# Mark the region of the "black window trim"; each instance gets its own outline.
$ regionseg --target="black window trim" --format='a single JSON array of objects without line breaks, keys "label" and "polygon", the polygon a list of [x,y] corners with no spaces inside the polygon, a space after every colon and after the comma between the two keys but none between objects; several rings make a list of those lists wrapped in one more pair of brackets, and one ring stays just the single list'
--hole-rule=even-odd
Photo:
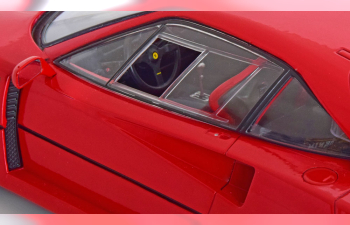
[{"label": "black window trim", "polygon": [[[123,76],[123,72],[129,67],[132,62],[134,62],[151,43],[152,41],[156,39],[159,34],[162,30],[160,29],[158,33],[154,34],[152,40],[148,42],[141,48],[136,51],[136,52],[124,66],[112,77],[105,87],[124,94],[129,96],[135,99],[166,109],[170,111],[175,112],[212,125],[236,131],[238,128],[234,128],[228,124],[225,125],[224,123],[224,119],[218,117],[218,118],[213,119],[212,116],[205,112],[199,112],[199,110],[173,102],[168,103],[167,99],[159,100],[159,98],[147,93],[137,90],[128,87],[124,85],[115,85],[111,86],[110,82],[119,78]],[[171,20],[171,22],[166,22],[162,25],[178,25],[186,27],[194,28],[194,30],[216,36],[218,36],[212,32],[204,31],[200,26],[202,25],[196,25],[192,22],[186,21],[181,21],[181,23],[173,22],[175,20]],[[191,64],[191,65],[199,61],[199,58],[208,53],[208,49],[199,50],[201,49],[200,43],[193,43],[194,48],[187,46],[184,44],[179,44],[188,48],[192,48],[194,50],[200,51],[201,53]],[[233,44],[253,53],[266,58],[265,55],[256,52],[237,43],[230,41],[226,38],[218,37],[214,37],[227,42]],[[166,93],[181,76],[186,74],[186,71],[192,66],[189,66],[168,88],[161,96],[162,98]],[[176,38],[170,41],[177,44]],[[223,123],[223,124],[215,124],[215,119],[219,123]],[[218,54],[218,51],[212,52]],[[282,74],[284,74],[285,70],[283,67],[284,71]],[[201,118],[195,118],[199,116]],[[271,62],[274,64],[274,61]]]},{"label": "black window trim", "polygon": [[285,87],[289,85],[288,82],[293,79],[296,79],[299,83],[310,96],[312,98],[320,105],[330,117],[333,120],[332,116],[328,112],[319,101],[311,90],[310,88],[302,77],[298,72],[294,70],[290,70],[289,73],[284,76],[276,86],[274,91],[269,95],[262,101],[256,105],[256,109],[251,111],[252,113],[249,119],[239,132],[244,135],[250,137],[256,138],[274,144],[285,147],[292,148],[296,150],[300,150],[305,152],[332,157],[347,159],[350,159],[350,156],[336,155],[332,151],[325,149],[323,152],[318,149],[310,149],[295,145],[282,141],[272,139],[261,136],[254,135],[250,131],[252,127],[255,123],[258,118],[262,115],[269,105],[272,102],[276,95],[280,94],[280,91]]},{"label": "black window trim", "polygon": [[241,128],[239,131],[242,133],[249,134],[247,135],[257,137],[254,135],[250,135],[249,131],[259,117],[273,100],[275,96],[279,94],[282,88],[284,88],[287,84],[292,78],[296,79],[309,95],[329,114],[326,109],[325,109],[311,90],[300,74],[298,73],[294,70],[289,70],[286,74],[275,82],[276,83],[271,86],[274,86],[271,91],[271,92],[266,95],[266,98],[262,99],[261,100],[260,102],[256,103],[255,107],[251,110],[251,114],[249,119],[248,116],[244,119],[247,119],[246,123]]},{"label": "black window trim", "polygon": [[[300,74],[285,62],[269,53],[242,40],[225,33],[191,20],[180,18],[172,18],[164,18],[156,21],[152,21],[147,23],[104,38],[77,49],[54,60],[54,64],[72,73],[77,75],[77,77],[92,83],[101,88],[109,91],[115,94],[119,94],[123,96],[148,105],[164,109],[172,113],[191,118],[192,119],[225,129],[234,131],[246,136],[260,139],[275,144],[303,151],[315,153],[315,152],[301,147],[278,141],[255,136],[248,131],[268,105],[273,99],[287,83],[292,78],[297,79],[307,92],[319,103],[322,108],[324,108],[309,87]],[[191,115],[185,114],[180,110],[174,110],[174,108],[163,105],[161,106],[154,103],[151,98],[140,98],[125,92],[107,87],[107,85],[103,86],[84,77],[80,76],[73,71],[58,62],[62,59],[80,52],[109,40],[120,37],[139,30],[158,25],[162,26],[134,53],[120,69],[121,70],[125,68],[128,64],[138,53],[146,45],[161,31],[161,27],[168,23],[172,23],[188,25],[222,38],[228,41],[232,42],[264,57],[284,69],[284,71],[259,100],[242,121],[236,130],[231,127],[219,126],[209,121],[192,117]],[[316,152],[319,154],[329,156],[331,155],[329,154],[322,152]],[[115,75],[110,79],[114,79]],[[340,157],[336,156],[332,155],[334,157]]]},{"label": "black window trim", "polygon": [[[181,18],[163,18],[163,19],[145,24],[113,35],[91,43],[62,56],[61,56],[54,60],[54,64],[76,75],[80,78],[87,81],[92,82],[96,85],[104,89],[147,104],[156,107],[162,108],[173,113],[180,114],[183,116],[219,127],[237,132],[243,133],[252,123],[261,110],[265,107],[268,102],[280,89],[283,85],[284,80],[291,76],[291,67],[283,61],[260,49],[250,44],[230,35],[194,21]],[[205,119],[205,117],[199,119],[194,117],[197,115],[194,111],[193,114],[187,110],[185,114],[182,109],[177,109],[173,106],[167,106],[167,104],[160,105],[155,103],[154,99],[148,97],[136,96],[130,93],[116,89],[111,89],[108,84],[117,74],[128,66],[128,65],[151,40],[159,34],[165,24],[178,24],[190,27],[212,35],[214,35],[224,40],[239,46],[261,56],[274,63],[278,66],[285,70],[283,72],[259,100],[246,116],[237,128],[235,129],[229,126],[224,126],[213,123],[212,119]],[[61,60],[68,57],[104,42],[124,36],[142,29],[158,25],[162,26],[143,44],[142,44],[138,50],[132,55],[116,73],[107,84],[103,86],[85,77],[83,77],[60,63]]]}]

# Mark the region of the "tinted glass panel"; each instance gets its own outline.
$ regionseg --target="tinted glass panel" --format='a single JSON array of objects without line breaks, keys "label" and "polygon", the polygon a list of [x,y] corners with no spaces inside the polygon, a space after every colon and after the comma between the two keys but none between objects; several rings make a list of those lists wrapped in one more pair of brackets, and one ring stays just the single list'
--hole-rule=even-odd
[{"label": "tinted glass panel", "polygon": [[43,40],[44,43],[49,43],[88,28],[109,21],[127,16],[138,13],[139,12],[133,11],[105,11],[101,12],[97,11],[90,12],[78,11],[71,11],[69,12],[64,12],[59,15],[49,26],[44,35]]},{"label": "tinted glass panel", "polygon": [[188,66],[197,58],[200,52],[196,51],[190,49],[165,40],[157,38],[146,50],[130,67],[118,81],[120,83],[130,87],[159,97]]},{"label": "tinted glass panel", "polygon": [[[226,40],[205,32],[186,26],[171,24],[166,24],[150,44],[137,55],[125,70],[121,71],[108,85],[110,88],[118,90],[140,99],[151,100],[154,105],[170,107],[184,114],[232,128],[236,128],[257,102],[285,70],[263,57],[251,51]],[[153,58],[156,53],[158,58]]]},{"label": "tinted glass panel", "polygon": [[209,53],[204,59],[200,61],[196,67],[187,74],[184,78],[171,92],[167,94],[166,99],[174,101],[190,107],[198,109],[209,112],[213,112],[217,109],[212,109],[209,104],[209,98],[212,92],[222,84],[228,80],[241,72],[245,69],[251,64],[237,60],[224,56],[213,53]]},{"label": "tinted glass panel", "polygon": [[209,33],[199,32],[198,30],[187,28],[189,27],[176,25],[168,24],[165,29],[163,33],[182,38],[190,43],[198,44],[202,46],[207,49],[214,49],[217,51],[222,51],[234,55],[250,59],[256,59],[259,57],[256,53],[250,52],[250,51],[232,43],[225,40],[217,37]]},{"label": "tinted glass panel", "polygon": [[262,56],[233,42],[228,41],[221,37],[202,31],[198,28],[193,28],[189,25],[164,24],[149,28],[142,29],[95,45],[61,60],[60,64],[78,75],[89,79],[107,87],[137,99],[216,125],[232,129],[236,129],[266,92],[283,73],[284,69]]},{"label": "tinted glass panel", "polygon": [[60,63],[76,73],[101,84],[106,84],[121,67],[131,56],[159,27],[153,27],[146,29],[114,39],[76,54],[61,61]]},{"label": "tinted glass panel", "polygon": [[297,79],[293,79],[288,85],[272,103],[267,110],[252,127],[250,132],[257,136],[297,146],[306,149],[339,156],[350,156],[350,142],[348,138],[324,109],[306,90],[298,81]]},{"label": "tinted glass panel", "polygon": [[283,69],[278,67],[274,68],[273,67],[269,68],[264,67],[257,70],[251,76],[247,78],[247,82],[243,85],[238,85],[234,88],[227,92],[223,97],[219,99],[219,104],[223,104],[222,109],[216,114],[220,117],[228,119],[231,126],[236,128],[242,121],[249,112],[256,104],[265,93],[267,91],[283,72]]}]

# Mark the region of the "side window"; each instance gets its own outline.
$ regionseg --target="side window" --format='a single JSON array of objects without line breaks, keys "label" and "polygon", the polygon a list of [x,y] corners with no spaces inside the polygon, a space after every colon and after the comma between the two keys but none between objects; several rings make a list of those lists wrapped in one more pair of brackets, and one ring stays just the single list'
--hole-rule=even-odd
[{"label": "side window", "polygon": [[209,29],[202,31],[200,26],[193,27],[186,24],[167,23],[152,27],[141,29],[119,37],[102,42],[75,54],[69,56],[60,61],[60,65],[82,77],[87,78],[111,89],[148,103],[155,105],[213,124],[231,129],[237,129],[243,120],[271,86],[285,73],[285,69],[263,56],[237,44],[237,40],[230,41],[215,34]]},{"label": "side window", "polygon": [[311,151],[346,157],[350,157],[350,140],[343,132],[335,122],[324,109],[306,90],[297,79],[293,78],[280,92],[265,110],[248,132],[256,136],[275,141],[287,144]]},{"label": "side window", "polygon": [[[234,130],[240,129],[248,124],[241,124],[254,108],[254,114],[261,106],[257,106],[259,100],[273,93],[273,85],[288,77],[292,77],[288,72],[288,68],[281,63],[252,51],[250,47],[230,37],[195,24],[176,20],[162,22],[105,40],[65,57],[58,62],[61,66],[84,78],[91,80],[110,89],[139,100],[212,124]],[[310,151],[331,155],[350,157],[350,140],[324,109],[303,85],[295,78],[291,78],[288,83],[276,96],[246,132],[249,134],[275,142]]]},{"label": "side window", "polygon": [[134,89],[142,91],[155,96],[160,97],[170,85],[198,56],[200,52],[191,49],[174,43],[165,39],[157,38],[137,59],[118,80],[113,82],[125,85]]},{"label": "side window", "polygon": [[164,26],[160,32],[134,58],[125,69],[119,72],[108,85],[112,89],[126,93],[144,100],[149,99],[154,105],[165,106],[170,109],[193,117],[233,129],[237,128],[244,118],[258,101],[284,71],[284,69],[255,53],[235,44],[213,35],[190,27],[173,24],[169,24]]},{"label": "side window", "polygon": [[145,29],[111,40],[75,54],[60,61],[60,64],[64,66],[71,71],[100,84],[105,85],[131,56],[153,33],[159,29],[159,26]]}]

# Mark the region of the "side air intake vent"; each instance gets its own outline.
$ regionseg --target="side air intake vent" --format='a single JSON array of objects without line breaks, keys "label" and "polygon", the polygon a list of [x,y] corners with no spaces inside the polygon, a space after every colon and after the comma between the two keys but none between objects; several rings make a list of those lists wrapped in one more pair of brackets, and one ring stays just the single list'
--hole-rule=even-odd
[{"label": "side air intake vent", "polygon": [[19,95],[20,90],[18,89],[10,82],[7,97],[6,112],[7,124],[5,130],[6,153],[8,168],[9,170],[13,170],[22,167],[22,162],[19,148],[18,144],[17,131],[17,114]]}]

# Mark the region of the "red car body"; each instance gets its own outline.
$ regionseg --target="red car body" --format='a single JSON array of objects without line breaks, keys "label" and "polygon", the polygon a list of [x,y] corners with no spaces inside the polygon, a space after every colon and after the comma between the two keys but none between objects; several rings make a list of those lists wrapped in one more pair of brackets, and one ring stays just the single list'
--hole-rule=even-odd
[{"label": "red car body", "polygon": [[[116,93],[81,79],[54,64],[55,59],[90,43],[135,27],[165,18],[183,18],[202,24],[241,39],[286,62],[300,74],[322,105],[346,134],[350,137],[350,95],[349,82],[350,60],[346,53],[349,47],[350,33],[346,23],[350,18],[350,14],[341,12],[154,12],[103,27],[42,49],[33,41],[32,28],[43,13],[33,12],[1,12],[0,17],[0,80],[1,130],[0,185],[56,213],[346,213],[350,212],[350,165],[349,160],[307,152],[269,142],[233,131],[221,128],[164,110]],[[57,73],[53,78],[40,76],[21,90],[18,112],[18,138],[23,164],[22,168],[8,171],[5,148],[6,108],[7,93],[12,72],[17,64],[31,56],[43,57]],[[308,178],[304,174],[308,170],[316,171]]]}]

